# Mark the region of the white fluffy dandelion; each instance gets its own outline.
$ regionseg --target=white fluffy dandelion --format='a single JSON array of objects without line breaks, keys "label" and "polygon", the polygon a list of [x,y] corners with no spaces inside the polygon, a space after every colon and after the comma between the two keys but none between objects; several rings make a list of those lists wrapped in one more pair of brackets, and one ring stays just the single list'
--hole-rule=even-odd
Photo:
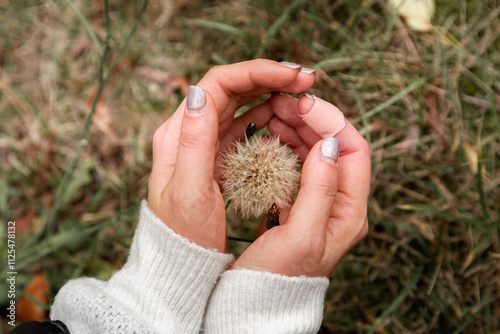
[{"label": "white fluffy dandelion", "polygon": [[267,212],[274,202],[280,209],[290,207],[294,192],[298,185],[300,178],[298,158],[288,146],[281,145],[278,139],[266,137],[253,137],[242,142],[237,142],[233,150],[224,156],[223,175],[224,196],[231,201],[231,206],[239,211],[244,218],[251,216],[259,216]]}]

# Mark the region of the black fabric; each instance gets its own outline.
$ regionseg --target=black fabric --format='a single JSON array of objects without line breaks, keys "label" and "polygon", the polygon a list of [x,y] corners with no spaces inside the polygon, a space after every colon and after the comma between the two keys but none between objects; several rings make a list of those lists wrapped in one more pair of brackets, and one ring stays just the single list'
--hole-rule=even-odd
[{"label": "black fabric", "polygon": [[23,323],[15,327],[9,334],[71,334],[67,328],[64,323],[58,320],[54,321],[46,320],[41,322],[33,321]]}]

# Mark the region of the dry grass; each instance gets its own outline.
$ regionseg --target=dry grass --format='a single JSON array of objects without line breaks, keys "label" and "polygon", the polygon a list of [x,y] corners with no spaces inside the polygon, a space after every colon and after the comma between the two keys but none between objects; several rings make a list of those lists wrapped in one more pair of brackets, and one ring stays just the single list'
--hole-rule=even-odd
[{"label": "dry grass", "polygon": [[[368,139],[373,149],[372,193],[369,206],[370,232],[366,239],[347,256],[332,279],[326,305],[324,332],[488,333],[500,331],[500,242],[499,237],[500,163],[500,5],[495,1],[439,1],[431,33],[414,33],[379,0],[345,1],[176,1],[150,4],[124,55],[103,90],[73,174],[60,186],[74,153],[99,86],[100,52],[109,46],[104,68],[111,66],[137,18],[141,3],[130,4],[112,0],[108,16],[100,1],[15,1],[0,0],[0,167],[0,211],[4,219],[16,219],[19,227],[18,283],[21,287],[45,266],[52,296],[65,280],[85,274],[106,277],[123,262],[133,232],[137,203],[146,196],[148,175],[151,165],[150,136],[183,99],[187,82],[196,83],[210,66],[260,57],[298,62],[318,70],[314,93],[337,104]],[[229,230],[236,235],[249,236],[256,222],[242,223],[229,212]],[[75,14],[72,4],[82,12],[84,21]],[[87,23],[96,38],[91,38],[83,22]],[[236,253],[245,245],[232,242]],[[46,228],[51,218],[55,224],[49,233]],[[1,294],[0,303],[6,303],[6,294]],[[58,195],[65,200],[54,206]],[[105,28],[109,16],[110,30]]]}]

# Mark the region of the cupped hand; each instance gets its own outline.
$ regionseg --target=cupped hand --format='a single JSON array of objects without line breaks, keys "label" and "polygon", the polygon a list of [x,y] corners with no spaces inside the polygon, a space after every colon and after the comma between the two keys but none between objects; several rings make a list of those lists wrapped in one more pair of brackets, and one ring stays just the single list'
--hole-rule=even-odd
[{"label": "cupped hand", "polygon": [[[367,204],[370,185],[370,149],[368,143],[349,122],[345,120],[345,127],[340,130],[344,120],[343,116],[336,107],[317,97],[305,93],[298,100],[289,95],[274,94],[268,106],[276,116],[269,121],[268,128],[272,134],[280,137],[281,142],[291,147],[303,162],[301,182],[297,198],[290,210],[282,213],[280,217],[280,225],[265,232],[265,224],[261,224],[257,232],[259,236],[234,263],[233,268],[244,268],[281,274],[289,276],[307,276],[312,277],[331,276],[343,256],[366,235],[368,229]],[[335,152],[338,142],[340,147],[339,158]]]},{"label": "cupped hand", "polygon": [[236,110],[261,96],[275,91],[297,93],[307,90],[314,82],[314,72],[295,64],[260,59],[246,62],[212,68],[197,85],[189,88],[187,97],[172,116],[153,135],[153,166],[149,181],[148,206],[167,225],[176,232],[203,247],[225,252],[227,240],[224,202],[217,182],[220,153],[228,149],[231,143],[242,138],[249,123],[255,122],[258,128],[264,127],[273,116],[269,100],[252,108],[243,115],[235,119],[234,114]]}]

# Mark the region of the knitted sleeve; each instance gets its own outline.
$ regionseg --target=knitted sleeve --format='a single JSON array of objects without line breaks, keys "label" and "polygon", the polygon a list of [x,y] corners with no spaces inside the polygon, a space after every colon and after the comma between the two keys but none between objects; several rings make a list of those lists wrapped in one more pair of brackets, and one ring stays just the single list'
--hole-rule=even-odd
[{"label": "knitted sleeve", "polygon": [[204,331],[209,334],[236,333],[271,333],[276,334],[317,333],[321,325],[325,293],[330,281],[325,277],[312,278],[308,277],[289,277],[281,275],[244,269],[227,270],[223,273],[210,299],[204,324]]},{"label": "knitted sleeve", "polygon": [[67,282],[56,296],[51,312],[51,319],[64,322],[72,334],[87,333],[199,333],[208,300],[221,273],[229,267],[234,260],[233,256],[206,249],[193,243],[172,231],[148,208],[147,203],[143,200],[140,218],[126,265],[106,282],[90,278],[81,278]]}]

